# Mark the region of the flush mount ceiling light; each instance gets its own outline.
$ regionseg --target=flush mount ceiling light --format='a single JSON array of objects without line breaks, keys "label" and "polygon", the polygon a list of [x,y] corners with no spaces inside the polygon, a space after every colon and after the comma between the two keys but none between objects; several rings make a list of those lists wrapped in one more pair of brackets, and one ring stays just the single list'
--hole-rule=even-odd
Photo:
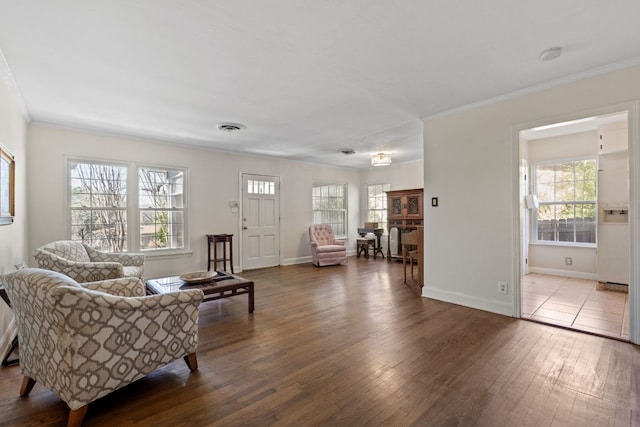
[{"label": "flush mount ceiling light", "polygon": [[379,154],[374,154],[371,158],[371,162],[372,166],[386,166],[391,164],[391,155],[387,153],[377,153]]},{"label": "flush mount ceiling light", "polygon": [[543,51],[540,55],[540,59],[544,61],[551,61],[556,59],[561,55],[562,51],[561,47],[553,47]]},{"label": "flush mount ceiling light", "polygon": [[238,132],[244,129],[246,129],[246,126],[239,123],[227,122],[222,122],[217,124],[217,129],[224,132],[231,133]]}]

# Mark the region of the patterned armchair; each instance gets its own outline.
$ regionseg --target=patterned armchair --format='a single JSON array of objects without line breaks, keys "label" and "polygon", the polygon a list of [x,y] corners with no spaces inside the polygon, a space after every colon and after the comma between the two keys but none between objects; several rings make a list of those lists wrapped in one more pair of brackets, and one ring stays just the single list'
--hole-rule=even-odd
[{"label": "patterned armchair", "polygon": [[144,255],[140,254],[116,253],[109,253],[98,251],[79,241],[56,241],[43,246],[35,250],[33,254],[39,268],[60,272],[79,282],[88,282],[126,277],[136,277],[142,279],[144,267]]},{"label": "patterned armchair", "polygon": [[344,242],[336,240],[331,226],[327,224],[314,224],[309,227],[309,237],[313,261],[313,265],[320,266],[340,264],[346,262],[346,247]]},{"label": "patterned armchair", "polygon": [[24,376],[20,392],[20,396],[27,396],[37,381],[66,402],[70,409],[68,426],[80,426],[89,403],[138,379],[166,364],[183,357],[191,371],[197,369],[197,357],[199,305],[203,297],[203,291],[196,289],[145,297],[145,285],[137,278],[124,278],[92,283],[80,284],[60,273],[38,269],[22,269],[5,276],[5,285],[16,319],[20,350],[20,367]]}]

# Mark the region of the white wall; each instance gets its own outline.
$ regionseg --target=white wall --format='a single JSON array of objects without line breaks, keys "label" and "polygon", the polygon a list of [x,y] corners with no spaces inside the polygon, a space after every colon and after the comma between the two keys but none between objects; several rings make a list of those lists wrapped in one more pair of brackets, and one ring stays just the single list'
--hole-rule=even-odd
[{"label": "white wall", "polygon": [[[537,273],[550,274],[594,280],[597,278],[597,249],[593,248],[547,245],[549,244],[530,244],[529,249],[529,266],[530,272]],[[539,139],[528,141],[528,151],[531,168],[537,163],[546,161],[597,156],[597,131],[591,131]],[[565,260],[568,257],[572,259],[571,265],[566,265]]]},{"label": "white wall", "polygon": [[[27,224],[26,181],[28,163],[25,154],[26,148],[27,128],[18,106],[18,101],[10,90],[6,79],[0,77],[0,143],[14,155],[16,163],[15,213],[14,224],[0,226],[0,275],[9,273],[15,270],[14,265],[27,260]],[[0,358],[4,357],[16,331],[12,313],[8,306],[0,299]]]},{"label": "white wall", "polygon": [[[440,196],[440,207],[427,207],[425,214],[425,283],[422,295],[508,315],[516,313],[512,281],[517,280],[519,249],[516,245],[518,233],[518,210],[514,208],[518,192],[517,159],[517,130],[574,118],[576,114],[584,112],[590,113],[608,106],[640,99],[640,67],[633,67],[512,98],[424,120],[424,169],[425,198]],[[498,281],[506,281],[510,283],[509,295],[498,294]],[[638,214],[632,205],[633,221],[638,222]],[[632,259],[632,264],[638,265],[638,259]]]},{"label": "white wall", "polygon": [[[29,173],[30,232],[29,251],[51,241],[67,238],[65,211],[63,196],[66,183],[65,156],[83,158],[132,161],[152,164],[187,167],[190,175],[189,227],[192,255],[172,258],[148,258],[145,268],[145,277],[155,277],[206,269],[206,234],[221,233],[234,233],[234,264],[239,267],[240,233],[239,213],[230,213],[229,200],[241,200],[239,185],[241,173],[281,176],[281,264],[288,264],[310,261],[307,229],[312,220],[311,189],[313,180],[348,183],[349,207],[349,237],[352,243],[348,247],[355,253],[356,229],[360,219],[360,171],[356,169],[327,167],[314,164],[262,157],[243,156],[194,147],[140,140],[117,136],[37,125],[31,125],[29,136],[29,155],[31,167]],[[34,259],[28,261],[33,265]]]}]

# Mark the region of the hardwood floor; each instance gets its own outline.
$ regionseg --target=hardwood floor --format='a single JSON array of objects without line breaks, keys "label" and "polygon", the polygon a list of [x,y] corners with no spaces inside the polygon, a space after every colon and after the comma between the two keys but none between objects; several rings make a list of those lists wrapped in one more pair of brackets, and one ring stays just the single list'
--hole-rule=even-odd
[{"label": "hardwood floor", "polygon": [[[85,426],[362,426],[516,426],[627,426],[639,424],[640,349],[630,344],[525,321],[419,297],[415,291],[402,283],[402,264],[351,257],[347,266],[317,268],[309,264],[252,271],[241,273],[256,282],[256,309],[248,315],[246,295],[201,304],[199,370],[191,375],[183,360],[177,361],[139,381],[89,405]],[[37,383],[29,398],[18,397],[21,378],[18,366],[0,369],[0,425],[64,425],[68,412],[66,405]]]}]

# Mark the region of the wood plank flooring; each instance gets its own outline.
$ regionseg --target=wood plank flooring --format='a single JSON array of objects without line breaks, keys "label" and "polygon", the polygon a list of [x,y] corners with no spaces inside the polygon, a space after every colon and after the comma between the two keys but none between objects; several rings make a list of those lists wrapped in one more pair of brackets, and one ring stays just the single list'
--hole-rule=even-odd
[{"label": "wood plank flooring", "polygon": [[[348,265],[318,268],[309,264],[252,271],[241,273],[256,282],[256,310],[248,315],[246,296],[202,303],[200,321],[199,370],[191,375],[183,361],[178,361],[90,405],[85,421],[85,426],[518,426],[639,426],[640,348],[630,344],[516,319],[419,297],[415,290],[402,283],[402,264],[350,257]],[[18,366],[0,369],[0,425],[64,426],[68,412],[66,405],[37,383],[29,398],[18,397],[21,378]]]}]

